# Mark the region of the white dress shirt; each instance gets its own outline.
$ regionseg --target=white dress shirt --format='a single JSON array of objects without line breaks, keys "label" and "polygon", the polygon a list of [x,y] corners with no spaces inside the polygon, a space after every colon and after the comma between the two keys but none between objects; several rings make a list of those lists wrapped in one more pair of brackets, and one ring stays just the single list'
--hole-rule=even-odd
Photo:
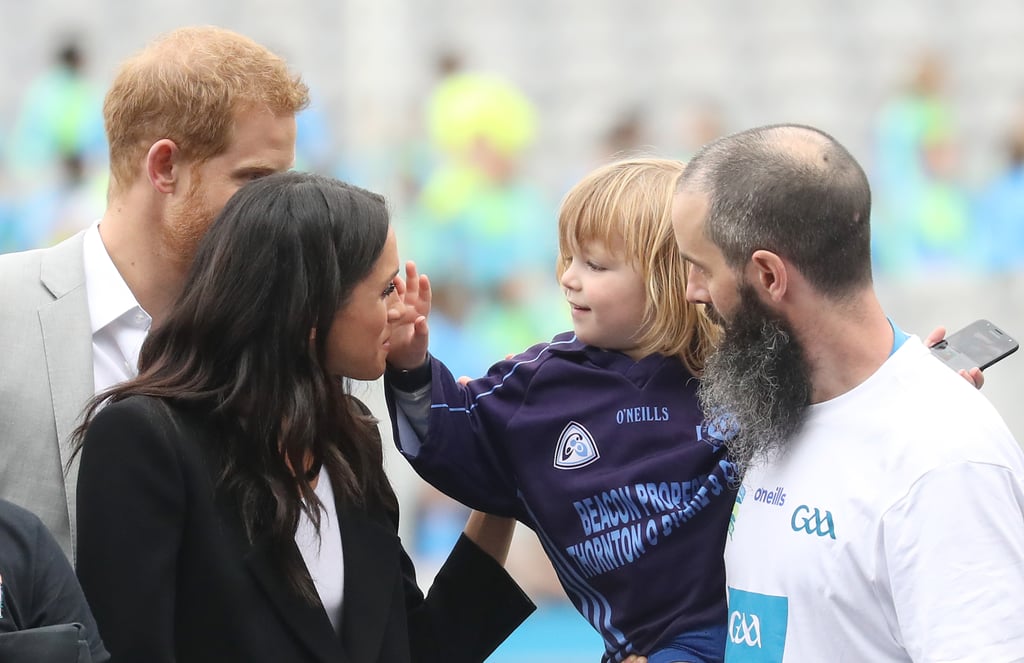
[{"label": "white dress shirt", "polygon": [[84,264],[88,306],[90,315],[93,345],[94,386],[97,393],[137,375],[139,351],[150,329],[152,318],[139,304],[112,261],[102,241],[98,223],[92,225],[86,232],[84,239]]}]

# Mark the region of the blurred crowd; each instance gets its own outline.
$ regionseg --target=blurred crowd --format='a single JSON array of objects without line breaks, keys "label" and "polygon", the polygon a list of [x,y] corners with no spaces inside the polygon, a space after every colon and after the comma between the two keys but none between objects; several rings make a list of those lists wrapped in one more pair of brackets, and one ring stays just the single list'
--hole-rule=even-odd
[{"label": "blurred crowd", "polygon": [[[401,245],[432,282],[431,349],[458,375],[481,376],[493,362],[569,328],[570,320],[554,277],[556,253],[555,212],[560,197],[578,176],[614,156],[642,152],[684,159],[703,143],[731,130],[728,109],[713,99],[697,103],[683,116],[684,126],[677,145],[652,145],[642,107],[611,117],[601,142],[593,147],[593,163],[582,163],[556,187],[536,181],[525,166],[545,117],[542,109],[511,80],[467,66],[455,52],[438,56],[436,82],[418,112],[419,135],[405,137],[400,144],[381,146],[387,157],[360,165],[358,154],[338,154],[331,133],[330,110],[315,103],[298,117],[297,168],[333,175],[388,193]],[[945,93],[947,73],[942,57],[928,53],[919,59],[909,80],[884,103],[874,120],[873,154],[864,156],[874,188],[874,254],[879,277],[906,278],[940,274],[991,275],[1024,272],[1024,116],[1005,129],[1004,168],[981,183],[966,183],[962,177],[955,112]],[[74,39],[59,45],[24,94],[13,125],[0,128],[0,253],[48,246],[95,222],[103,211],[106,188],[106,147],[101,116],[103,88],[88,68],[88,55]],[[465,522],[465,510],[428,488],[418,502],[416,549],[425,565],[442,560]],[[536,598],[561,596],[539,553],[520,572]]]},{"label": "blurred crowd", "polygon": [[[590,159],[553,186],[538,181],[523,166],[533,149],[545,113],[510,80],[466,67],[456,52],[437,56],[437,80],[414,122],[420,133],[379,148],[374,155],[342,154],[332,136],[330,110],[316,103],[300,115],[296,168],[326,173],[389,193],[396,219],[423,270],[433,277],[437,307],[435,340],[457,370],[477,376],[496,358],[547,337],[565,326],[551,274],[555,252],[553,226],[558,199],[580,173],[611,157],[640,151],[684,158],[705,142],[730,130],[727,108],[715,100],[701,100],[680,111],[681,125],[675,145],[655,145],[646,125],[645,108],[630,108],[610,120]],[[877,273],[902,277],[939,272],[985,274],[1019,271],[1024,259],[1024,112],[1003,131],[1002,169],[981,182],[964,182],[956,115],[946,93],[948,70],[941,56],[927,52],[918,58],[906,83],[882,104],[873,123],[872,152],[863,159],[871,168],[875,199],[873,224]],[[0,130],[0,252],[50,245],[94,221],[104,207],[106,147],[101,116],[102,90],[77,39],[61,42],[23,95],[13,122]]]},{"label": "blurred crowd", "polygon": [[1024,267],[1024,156],[1024,114],[1005,132],[1005,170],[975,190],[961,182],[958,154],[959,148],[954,112],[944,97],[946,71],[942,59],[932,53],[921,57],[907,86],[884,105],[877,119],[875,166],[872,175],[875,199],[873,221],[875,266],[881,274],[905,277],[919,274],[954,273],[985,274],[1015,272]]}]

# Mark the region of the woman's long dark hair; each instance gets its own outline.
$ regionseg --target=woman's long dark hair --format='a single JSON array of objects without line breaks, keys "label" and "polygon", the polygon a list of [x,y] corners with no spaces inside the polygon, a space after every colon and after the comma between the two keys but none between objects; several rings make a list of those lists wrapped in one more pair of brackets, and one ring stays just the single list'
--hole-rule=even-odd
[{"label": "woman's long dark hair", "polygon": [[90,402],[83,425],[75,432],[76,447],[80,450],[86,428],[102,404],[137,395],[150,396],[209,415],[217,427],[214,456],[221,459],[219,488],[236,499],[249,540],[269,534],[276,556],[291,585],[309,601],[319,600],[293,540],[301,510],[305,510],[319,529],[320,503],[303,474],[309,460],[327,470],[338,501],[395,507],[394,497],[383,470],[382,454],[374,420],[358,409],[340,381],[326,372],[326,344],[335,314],[347,301],[354,287],[370,273],[384,246],[390,225],[383,197],[326,177],[289,172],[269,176],[245,185],[230,200],[202,240],[180,296],[164,323],[151,332],[141,349],[138,377],[110,389]]}]

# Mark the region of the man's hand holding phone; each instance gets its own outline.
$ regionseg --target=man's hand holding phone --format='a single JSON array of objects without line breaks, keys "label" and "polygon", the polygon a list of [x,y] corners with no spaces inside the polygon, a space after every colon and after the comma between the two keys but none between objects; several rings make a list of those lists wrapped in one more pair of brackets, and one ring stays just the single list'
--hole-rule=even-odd
[{"label": "man's hand holding phone", "polygon": [[[969,369],[961,369],[957,371],[962,377],[978,389],[982,388],[985,380],[984,375],[981,369],[975,366]],[[925,340],[925,346],[932,348],[944,341],[947,332],[943,326],[939,326],[930,333]]]},{"label": "man's hand holding phone", "polygon": [[981,371],[1016,351],[1020,345],[1004,331],[987,320],[979,319],[946,337],[942,327],[937,328],[927,337],[926,343],[938,358],[978,388],[982,387],[984,380]]}]

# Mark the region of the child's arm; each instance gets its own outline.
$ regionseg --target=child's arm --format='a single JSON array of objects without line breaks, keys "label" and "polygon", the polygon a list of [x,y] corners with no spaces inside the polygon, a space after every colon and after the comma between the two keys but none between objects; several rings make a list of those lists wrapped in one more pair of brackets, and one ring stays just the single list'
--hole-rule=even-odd
[{"label": "child's arm", "polygon": [[[409,371],[399,371],[390,366],[385,374],[386,393],[397,446],[421,477],[449,496],[474,509],[506,516],[520,516],[514,474],[504,452],[503,434],[492,427],[496,419],[507,420],[509,410],[519,406],[496,394],[477,408],[474,397],[482,386],[477,384],[460,385],[440,361],[431,356],[425,364]],[[513,399],[521,399],[521,395],[510,393]]]},{"label": "child's arm", "polygon": [[497,439],[490,440],[485,430],[495,423],[493,418],[503,419],[516,409],[523,395],[510,385],[502,390],[504,398],[497,396],[476,412],[473,389],[456,381],[442,364],[427,354],[429,331],[427,320],[431,304],[430,284],[426,276],[418,273],[413,261],[406,262],[406,278],[396,280],[404,306],[401,315],[391,321],[391,336],[385,385],[397,445],[421,476],[451,497],[475,509],[504,516],[518,516],[518,503],[514,478]]}]

